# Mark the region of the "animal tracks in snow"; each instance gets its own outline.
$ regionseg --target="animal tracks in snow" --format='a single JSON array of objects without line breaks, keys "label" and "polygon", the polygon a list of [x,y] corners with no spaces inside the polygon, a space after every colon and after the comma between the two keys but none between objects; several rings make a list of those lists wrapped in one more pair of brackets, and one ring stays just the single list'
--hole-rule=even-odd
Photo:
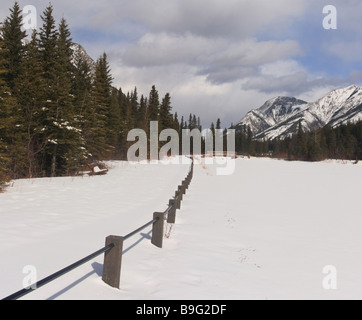
[{"label": "animal tracks in snow", "polygon": [[261,269],[261,266],[254,262],[253,261],[254,256],[257,251],[253,248],[251,247],[247,247],[249,248],[243,248],[237,251],[238,253],[238,261],[242,264],[248,264],[253,266],[258,269]]}]

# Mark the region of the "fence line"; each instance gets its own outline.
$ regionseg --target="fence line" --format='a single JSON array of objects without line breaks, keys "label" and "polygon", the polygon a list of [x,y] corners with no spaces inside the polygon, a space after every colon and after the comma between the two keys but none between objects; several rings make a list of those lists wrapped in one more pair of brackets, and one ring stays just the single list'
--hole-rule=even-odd
[{"label": "fence line", "polygon": [[105,246],[101,249],[65,268],[35,283],[27,288],[21,290],[1,300],[16,300],[40,288],[75,269],[104,253],[104,259],[102,280],[109,285],[118,289],[120,285],[120,279],[122,260],[123,242],[127,240],[151,225],[153,225],[151,243],[157,247],[162,248],[164,235],[164,220],[167,215],[167,222],[171,224],[175,224],[176,216],[176,210],[181,208],[181,202],[190,184],[193,177],[194,163],[194,159],[190,158],[192,161],[191,167],[187,176],[178,187],[174,197],[170,199],[168,208],[163,212],[153,212],[153,219],[146,224],[125,236],[124,237],[116,236],[107,236]]}]

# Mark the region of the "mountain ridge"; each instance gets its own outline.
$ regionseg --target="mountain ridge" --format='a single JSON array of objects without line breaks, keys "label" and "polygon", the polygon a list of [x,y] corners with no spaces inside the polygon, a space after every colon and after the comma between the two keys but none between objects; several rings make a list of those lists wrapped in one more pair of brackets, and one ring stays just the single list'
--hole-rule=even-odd
[{"label": "mountain ridge", "polygon": [[333,90],[323,97],[314,102],[309,103],[305,101],[290,97],[279,97],[273,98],[265,102],[260,108],[252,110],[245,115],[242,119],[233,126],[234,129],[239,130],[249,127],[256,139],[273,139],[278,138],[283,139],[297,132],[300,123],[302,127],[303,131],[311,131],[326,126],[334,127],[349,122],[357,122],[362,120],[362,88],[356,85],[352,85],[347,87]]}]

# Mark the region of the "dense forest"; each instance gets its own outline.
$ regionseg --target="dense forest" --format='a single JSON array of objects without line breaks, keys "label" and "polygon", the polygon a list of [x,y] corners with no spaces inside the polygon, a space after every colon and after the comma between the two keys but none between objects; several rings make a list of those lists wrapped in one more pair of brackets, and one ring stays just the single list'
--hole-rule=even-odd
[{"label": "dense forest", "polygon": [[283,140],[276,139],[265,141],[259,141],[253,140],[253,135],[250,128],[244,128],[236,133],[236,152],[240,154],[259,156],[268,156],[291,160],[314,161],[321,161],[327,159],[362,160],[362,121],[354,124],[350,123],[333,128],[326,126],[320,129],[310,132],[304,132],[300,124],[297,133],[290,137]]},{"label": "dense forest", "polygon": [[0,35],[0,187],[5,181],[18,178],[69,175],[73,175],[81,168],[99,160],[116,159],[125,159],[129,145],[126,138],[130,129],[139,128],[148,131],[150,121],[159,121],[159,129],[172,128],[177,130],[200,127],[200,119],[191,114],[188,121],[172,113],[171,97],[168,92],[162,99],[154,85],[148,96],[140,95],[136,88],[131,92],[125,93],[113,86],[110,67],[105,52],[93,66],[80,50],[75,50],[68,25],[64,17],[57,26],[53,13],[53,8],[50,4],[41,15],[42,27],[32,33],[31,41],[25,41],[27,34],[22,29],[22,14],[17,1],[1,26]]}]

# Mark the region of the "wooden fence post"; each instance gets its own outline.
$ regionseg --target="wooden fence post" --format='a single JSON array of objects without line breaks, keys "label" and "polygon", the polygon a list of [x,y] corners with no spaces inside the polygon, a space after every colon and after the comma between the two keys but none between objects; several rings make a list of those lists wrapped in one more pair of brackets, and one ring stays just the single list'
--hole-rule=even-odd
[{"label": "wooden fence post", "polygon": [[122,261],[123,241],[123,237],[115,236],[110,236],[106,238],[106,246],[113,244],[114,246],[112,249],[105,253],[104,259],[103,272],[102,280],[106,283],[112,287],[116,288],[120,288],[120,283],[121,267]]},{"label": "wooden fence post", "polygon": [[187,186],[187,181],[185,180],[183,180],[182,184],[183,194],[185,195],[186,194]]},{"label": "wooden fence post", "polygon": [[181,185],[179,185],[178,189],[181,201],[183,200],[184,191],[183,190],[183,186]]},{"label": "wooden fence post", "polygon": [[164,213],[156,212],[155,212],[153,216],[154,219],[158,218],[158,220],[157,221],[153,223],[152,238],[151,243],[157,247],[161,248],[163,247],[164,227]]},{"label": "wooden fence post", "polygon": [[169,202],[169,206],[171,207],[169,211],[168,216],[167,222],[171,224],[175,224],[176,218],[176,200],[172,200],[172,198]]},{"label": "wooden fence post", "polygon": [[181,208],[181,203],[180,192],[179,190],[175,192],[175,199],[176,203],[176,207],[179,211]]}]

